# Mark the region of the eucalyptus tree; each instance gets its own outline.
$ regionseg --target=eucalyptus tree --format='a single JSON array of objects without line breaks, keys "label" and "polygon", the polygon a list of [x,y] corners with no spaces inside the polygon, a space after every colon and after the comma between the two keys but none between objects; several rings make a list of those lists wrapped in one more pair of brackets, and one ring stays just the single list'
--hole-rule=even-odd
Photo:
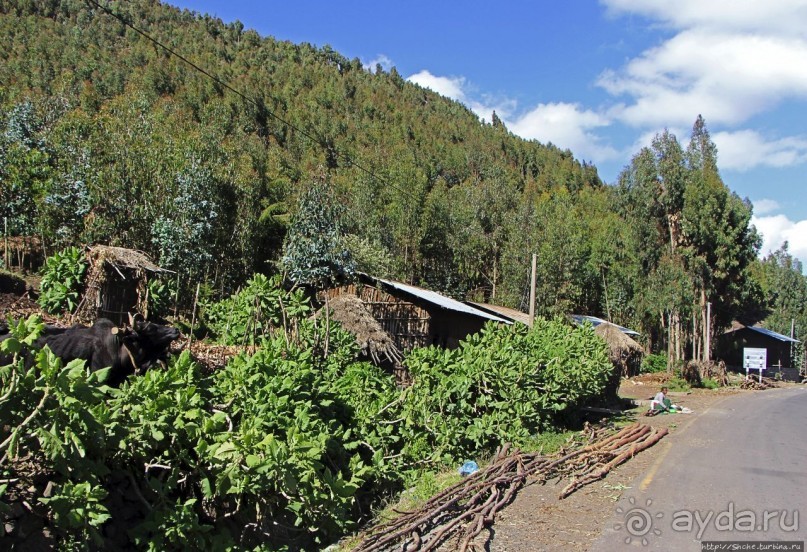
[{"label": "eucalyptus tree", "polygon": [[345,243],[342,219],[343,213],[326,181],[323,179],[307,187],[300,195],[298,207],[287,233],[283,247],[282,265],[287,276],[294,283],[320,289],[336,285],[353,277],[355,272],[355,263],[350,252]]}]

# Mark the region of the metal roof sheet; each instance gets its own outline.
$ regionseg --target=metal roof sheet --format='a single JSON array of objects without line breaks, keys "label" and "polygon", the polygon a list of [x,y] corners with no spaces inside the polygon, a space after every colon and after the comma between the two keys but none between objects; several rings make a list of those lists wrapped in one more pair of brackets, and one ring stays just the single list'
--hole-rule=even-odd
[{"label": "metal roof sheet", "polygon": [[504,317],[510,320],[516,321],[529,326],[529,314],[507,307],[485,303],[480,303],[469,301],[465,302],[472,306],[472,307]]},{"label": "metal roof sheet", "polygon": [[605,323],[609,323],[613,325],[625,334],[638,336],[641,334],[635,331],[612,323],[600,318],[592,316],[586,315],[573,315],[575,314],[569,316],[578,324],[583,324],[585,321],[591,324],[595,327],[601,324]]},{"label": "metal roof sheet", "polygon": [[800,343],[800,341],[778,333],[768,329],[760,327],[754,326],[745,326],[746,328],[783,342]]},{"label": "metal roof sheet", "polygon": [[403,283],[379,278],[375,278],[377,281],[396,289],[403,291],[448,310],[470,314],[482,318],[512,325],[511,321],[487,313],[461,302],[442,295],[436,292]]}]

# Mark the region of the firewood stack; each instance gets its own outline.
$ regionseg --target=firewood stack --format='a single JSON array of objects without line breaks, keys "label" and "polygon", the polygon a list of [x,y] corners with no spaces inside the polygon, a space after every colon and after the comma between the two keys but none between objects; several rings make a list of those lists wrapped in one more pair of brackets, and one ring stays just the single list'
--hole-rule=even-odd
[{"label": "firewood stack", "polygon": [[497,513],[512,501],[518,491],[528,483],[543,483],[555,477],[564,477],[571,480],[558,497],[563,499],[582,487],[604,477],[610,470],[658,442],[668,431],[637,422],[618,431],[588,427],[583,431],[585,442],[547,457],[541,453],[524,453],[505,444],[498,452],[490,464],[433,497],[415,512],[398,512],[401,516],[371,528],[356,548],[354,552],[368,552],[401,549],[411,552],[417,550],[427,551],[435,550],[450,539],[456,539],[456,548],[462,551],[473,550],[485,550],[486,536],[481,543],[476,540],[485,528],[492,524]]}]

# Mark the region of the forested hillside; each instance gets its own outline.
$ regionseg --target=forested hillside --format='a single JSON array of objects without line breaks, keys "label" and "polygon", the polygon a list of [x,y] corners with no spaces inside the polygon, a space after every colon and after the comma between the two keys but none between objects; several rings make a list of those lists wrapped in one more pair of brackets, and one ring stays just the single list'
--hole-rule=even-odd
[{"label": "forested hillside", "polygon": [[716,152],[702,118],[696,121],[688,147],[666,132],[633,159],[614,187],[602,184],[593,165],[576,160],[572,152],[515,137],[496,119],[482,122],[464,106],[404,80],[395,70],[368,69],[325,46],[297,45],[150,0],[105,3],[115,14],[210,73],[204,74],[107,13],[82,0],[0,0],[0,216],[7,217],[10,235],[40,235],[49,253],[67,244],[106,243],[146,250],[163,266],[177,271],[184,290],[202,281],[211,293],[231,292],[254,272],[277,273],[283,240],[299,194],[313,182],[325,182],[344,210],[346,242],[361,269],[443,291],[455,296],[526,308],[530,253],[538,253],[538,314],[574,312],[602,315],[642,331],[656,350],[666,347],[675,357],[704,356],[707,302],[718,327],[738,317],[750,321],[765,317],[772,306],[784,325],[794,315],[806,320],[803,303],[773,294],[774,282],[787,277],[803,290],[805,280],[786,251],[762,263],[755,259],[760,241],[750,226],[751,206],[730,192],[719,176]]}]

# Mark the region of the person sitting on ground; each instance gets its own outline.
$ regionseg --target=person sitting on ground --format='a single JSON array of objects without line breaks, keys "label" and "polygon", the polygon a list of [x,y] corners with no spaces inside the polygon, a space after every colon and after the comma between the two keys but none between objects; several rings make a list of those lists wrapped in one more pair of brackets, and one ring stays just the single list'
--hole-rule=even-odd
[{"label": "person sitting on ground", "polygon": [[669,412],[673,412],[680,409],[677,405],[672,404],[671,400],[666,397],[668,390],[667,386],[663,386],[658,394],[657,393],[651,402],[650,407],[651,410],[656,410]]}]

